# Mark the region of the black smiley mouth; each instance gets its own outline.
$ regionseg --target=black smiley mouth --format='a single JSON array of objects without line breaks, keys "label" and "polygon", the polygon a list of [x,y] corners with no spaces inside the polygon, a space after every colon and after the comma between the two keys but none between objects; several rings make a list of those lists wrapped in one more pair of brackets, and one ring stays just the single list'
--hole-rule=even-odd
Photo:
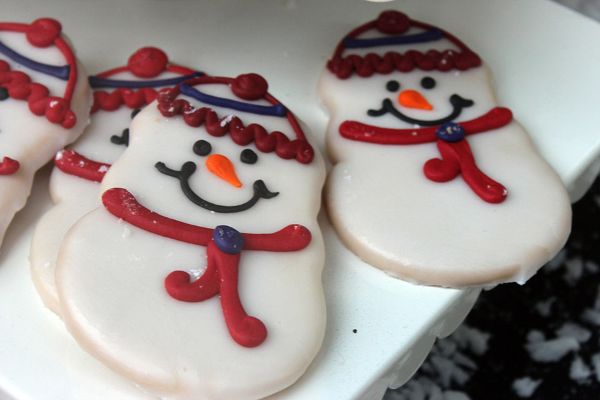
[{"label": "black smiley mouth", "polygon": [[412,118],[404,114],[395,108],[391,100],[387,98],[382,101],[382,107],[377,110],[371,109],[367,111],[368,116],[378,117],[388,113],[405,122],[422,126],[435,126],[450,122],[459,117],[464,108],[472,106],[474,103],[472,100],[466,99],[456,94],[450,95],[449,102],[453,108],[452,112],[445,117],[434,120],[423,120]]},{"label": "black smiley mouth", "polygon": [[260,199],[269,199],[277,196],[279,193],[270,191],[262,180],[256,180],[253,184],[253,195],[248,201],[234,206],[225,206],[209,202],[196,194],[189,184],[189,178],[193,175],[196,170],[196,166],[193,162],[189,161],[183,164],[180,170],[175,170],[168,167],[162,162],[158,162],[154,165],[158,171],[168,176],[174,177],[180,181],[181,190],[185,194],[187,198],[195,204],[207,210],[219,213],[235,213],[247,210],[254,206]]}]

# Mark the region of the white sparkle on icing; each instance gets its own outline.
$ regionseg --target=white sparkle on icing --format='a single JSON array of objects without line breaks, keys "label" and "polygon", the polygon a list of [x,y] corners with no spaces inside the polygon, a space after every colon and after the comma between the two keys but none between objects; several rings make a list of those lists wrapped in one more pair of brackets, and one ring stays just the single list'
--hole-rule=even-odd
[{"label": "white sparkle on icing", "polygon": [[413,132],[412,130],[411,135],[414,137],[418,136],[418,132],[414,131]]},{"label": "white sparkle on icing", "polygon": [[228,115],[220,121],[220,126],[222,127],[226,127],[231,121],[234,117],[234,115],[232,114],[230,114]]},{"label": "white sparkle on icing", "polygon": [[124,226],[121,235],[122,238],[125,239],[129,238],[131,236],[132,232],[130,228],[126,226]]},{"label": "white sparkle on icing", "polygon": [[86,164],[85,163],[83,160],[80,160],[78,163],[79,167],[85,167]]},{"label": "white sparkle on icing", "polygon": [[49,107],[54,107],[58,105],[60,103],[56,100],[51,100],[49,103]]},{"label": "white sparkle on icing", "polygon": [[55,160],[61,160],[63,158],[64,154],[64,150],[61,150],[57,152],[55,156]]},{"label": "white sparkle on icing", "polygon": [[98,173],[99,172],[103,173],[108,171],[109,167],[105,165],[101,165],[98,169]]}]

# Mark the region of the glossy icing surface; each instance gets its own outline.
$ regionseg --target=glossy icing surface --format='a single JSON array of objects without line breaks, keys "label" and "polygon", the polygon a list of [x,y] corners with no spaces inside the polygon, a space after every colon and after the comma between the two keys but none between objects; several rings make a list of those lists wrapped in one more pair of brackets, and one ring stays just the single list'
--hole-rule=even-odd
[{"label": "glossy icing surface", "polygon": [[[83,67],[77,63],[75,67],[78,71],[70,106],[77,118],[76,124],[70,128],[65,128],[59,123],[50,122],[44,115],[34,115],[30,109],[27,101],[18,100],[10,97],[0,101],[0,157],[7,156],[19,162],[20,167],[14,174],[0,176],[0,242],[15,213],[23,207],[30,192],[33,176],[38,169],[51,159],[56,151],[75,140],[82,132],[87,123],[91,100],[90,92]],[[25,34],[14,32],[0,31],[0,41],[12,50],[37,62],[55,66],[63,66],[68,63],[63,53],[53,45],[41,48],[35,47],[27,41]],[[1,54],[0,59],[7,63],[12,71],[20,71],[28,75],[31,81],[43,85],[48,89],[51,96],[61,97],[66,89],[67,81],[29,68]]]},{"label": "glossy icing surface", "polygon": [[[399,145],[385,145],[345,139],[340,133],[340,125],[349,119],[384,128],[415,130],[427,125],[427,121],[442,120],[455,111],[452,100],[455,94],[472,102],[451,121],[459,123],[477,118],[497,106],[487,68],[483,66],[461,71],[453,70],[445,72],[416,69],[406,73],[375,74],[365,78],[355,75],[343,81],[327,70],[321,77],[319,90],[331,117],[327,131],[328,151],[336,163],[329,178],[326,199],[331,220],[347,246],[367,262],[397,277],[425,284],[459,287],[513,281],[524,282],[561,248],[570,230],[570,208],[568,196],[559,178],[540,156],[527,135],[515,120],[505,126],[467,137],[478,167],[493,179],[502,183],[509,190],[506,199],[499,204],[486,203],[471,191],[461,176],[447,182],[432,182],[423,173],[424,162],[441,156],[435,143]],[[432,107],[428,109],[404,102],[399,94],[406,90],[417,91]],[[368,110],[379,110],[387,100],[405,117],[422,122],[410,123],[389,112],[377,114]],[[433,44],[437,49],[451,46],[442,40]]]},{"label": "glossy icing surface", "polygon": [[[238,294],[247,312],[263,321],[269,335],[258,347],[248,348],[236,343],[229,334],[218,296],[197,302],[181,301],[170,296],[163,286],[166,277],[175,270],[181,270],[195,277],[203,276],[206,264],[206,247],[156,235],[117,218],[102,207],[86,215],[69,231],[59,256],[57,282],[63,317],[71,333],[83,347],[110,367],[151,391],[167,398],[184,399],[198,398],[257,399],[282,390],[301,376],[319,349],[324,334],[325,312],[321,278],[324,255],[323,242],[316,218],[319,207],[319,192],[324,179],[324,164],[318,153],[310,164],[283,159],[274,153],[259,152],[253,144],[237,145],[228,135],[217,137],[207,134],[203,127],[190,127],[179,116],[164,117],[153,103],[137,115],[130,128],[130,145],[102,181],[102,189],[125,188],[145,207],[165,217],[211,229],[218,225],[228,225],[244,233],[272,233],[290,224],[301,224],[311,232],[312,239],[304,250],[287,252],[247,250],[240,253]],[[252,182],[261,179],[278,196],[259,200],[251,209],[235,213],[218,213],[200,208],[185,196],[177,179],[159,172],[154,165],[158,162],[177,170],[186,162],[194,162],[196,170],[188,182],[195,192],[216,204],[231,205],[246,201],[252,194]],[[211,143],[212,154],[222,154],[230,160],[242,185],[238,188],[206,169],[205,157],[194,152],[194,145],[201,138]],[[246,123],[259,123],[269,130],[277,129],[291,137],[293,133],[286,119],[236,111],[235,115]],[[258,160],[253,165],[242,162],[239,154],[246,149],[254,149]],[[214,96],[232,96],[225,85],[206,89]],[[233,111],[213,106],[217,114],[225,118]],[[195,106],[203,106],[193,99],[185,98]],[[93,241],[81,240],[93,236]]]},{"label": "glossy icing surface", "polygon": [[[56,206],[45,214],[38,222],[32,243],[31,254],[31,265],[32,277],[39,294],[47,307],[56,313],[60,313],[58,298],[55,281],[56,258],[64,236],[70,227],[81,217],[99,205],[99,184],[76,175],[69,174],[55,167],[51,176],[50,189],[51,195]],[[80,139],[68,148],[77,154],[99,163],[111,165],[126,148],[126,142],[116,143],[114,137],[122,138],[128,136],[128,126],[140,108],[132,108],[119,103],[115,109],[109,110],[98,108],[91,114],[91,122]],[[157,74],[150,79],[138,76],[129,71],[116,72],[108,77],[115,82],[137,82],[144,83],[157,90],[162,87],[154,87],[153,82],[179,78],[181,74],[170,72],[165,70]],[[113,88],[99,87],[94,90],[96,96],[98,92],[113,93]]]}]

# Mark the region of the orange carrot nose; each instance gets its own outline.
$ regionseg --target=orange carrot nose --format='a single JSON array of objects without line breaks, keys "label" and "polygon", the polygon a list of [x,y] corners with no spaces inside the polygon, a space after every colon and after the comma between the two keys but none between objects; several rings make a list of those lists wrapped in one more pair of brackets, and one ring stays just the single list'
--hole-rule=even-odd
[{"label": "orange carrot nose", "polygon": [[213,154],[208,156],[205,162],[207,169],[214,174],[237,188],[242,187],[242,184],[236,175],[235,168],[233,164],[226,156],[219,154]]},{"label": "orange carrot nose", "polygon": [[421,93],[415,90],[405,90],[400,92],[398,96],[398,100],[399,104],[405,107],[426,110],[432,110],[433,107],[426,99]]}]

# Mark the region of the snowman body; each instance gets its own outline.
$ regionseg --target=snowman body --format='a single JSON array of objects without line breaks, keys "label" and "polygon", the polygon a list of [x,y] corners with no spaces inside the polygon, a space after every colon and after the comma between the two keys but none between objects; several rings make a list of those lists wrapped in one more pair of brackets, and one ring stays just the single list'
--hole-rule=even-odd
[{"label": "snowman body", "polygon": [[[32,276],[37,290],[46,306],[59,315],[60,309],[55,281],[56,257],[65,234],[77,220],[100,205],[100,181],[112,163],[116,161],[128,145],[129,126],[132,119],[165,86],[157,84],[166,80],[181,81],[186,77],[195,76],[193,71],[176,66],[184,70],[185,75],[169,72],[165,64],[165,69],[149,80],[127,70],[102,78],[104,73],[92,78],[91,82],[95,90],[92,120],[84,135],[65,151],[57,153],[55,163],[50,182],[50,193],[55,206],[40,219],[33,236],[30,256]],[[135,101],[124,102],[117,92],[135,94],[146,94]],[[143,48],[134,53],[130,60],[140,55],[156,53],[164,54],[161,50],[154,48]],[[82,173],[83,169],[95,170],[97,174]]]},{"label": "snowman body", "polygon": [[[18,169],[0,177],[0,242],[15,213],[23,207],[30,192],[35,172],[51,159],[56,151],[75,140],[87,125],[91,99],[86,73],[78,61],[70,65],[66,55],[56,46],[52,44],[42,47],[38,47],[29,42],[24,33],[6,29],[4,24],[0,30],[0,41],[2,48],[0,55],[0,84],[2,99],[0,103],[0,158],[8,157],[18,162]],[[46,115],[55,104],[59,108],[69,108],[68,112],[50,119]],[[55,76],[58,69],[64,72],[61,76]],[[64,43],[64,39],[57,36],[60,40]],[[22,24],[14,24],[18,26],[27,26]]]},{"label": "snowman body", "polygon": [[[214,136],[207,134],[204,125],[197,127],[186,124],[180,116],[164,117],[153,102],[132,121],[129,147],[109,171],[102,183],[103,190],[124,188],[145,208],[161,217],[151,219],[150,225],[160,225],[163,217],[211,230],[220,225],[227,225],[244,234],[268,234],[297,223],[310,231],[311,239],[301,250],[287,252],[246,250],[239,253],[237,290],[245,311],[263,322],[268,332],[266,339],[252,347],[241,345],[233,340],[224,318],[223,291],[200,301],[180,301],[165,291],[165,278],[178,269],[190,275],[190,282],[206,274],[211,261],[206,246],[187,243],[141,229],[101,207],[82,218],[67,235],[60,253],[57,280],[64,320],[72,334],[85,349],[114,369],[146,388],[166,398],[187,399],[255,399],[264,397],[290,385],[304,372],[320,346],[324,332],[325,313],[321,279],[324,255],[323,244],[316,218],[319,207],[319,193],[324,177],[323,161],[317,156],[308,164],[281,158],[274,153],[259,152],[253,142],[242,146],[233,142],[229,134]],[[265,116],[200,103],[195,99],[178,95],[195,107],[211,107],[224,125],[231,121],[230,115],[260,124],[270,131],[291,132],[286,118]],[[187,181],[194,194],[214,206],[235,207],[244,203],[246,210],[219,212],[199,206],[182,189],[182,182],[157,170],[157,162],[173,170],[180,170],[185,163],[193,163],[197,168]],[[205,166],[207,157],[218,154],[230,160],[241,185],[237,187],[209,171]],[[251,207],[254,183],[260,179],[275,197],[260,199]],[[219,97],[231,96],[227,85],[202,85],[203,91]],[[253,165],[242,162],[239,155],[247,149],[258,155]],[[198,151],[200,139],[210,144],[210,151]],[[141,213],[132,207],[131,218]],[[251,103],[268,106],[262,99]],[[124,208],[130,207],[134,200],[130,198]]]},{"label": "snowman body", "polygon": [[[364,260],[390,274],[407,280],[426,284],[456,287],[493,284],[510,281],[524,282],[562,247],[570,229],[570,207],[567,194],[559,178],[537,152],[533,143],[508,110],[497,106],[488,70],[482,65],[470,68],[441,71],[430,66],[404,72],[396,70],[364,77],[354,75],[342,80],[328,69],[320,80],[320,94],[330,112],[331,119],[327,131],[328,150],[335,164],[328,182],[326,199],[331,220],[345,243]],[[430,167],[448,162],[458,144],[463,149],[458,158],[462,162],[469,158],[464,149],[468,148],[479,172],[473,173],[476,183],[471,185],[464,167],[457,174],[437,181],[428,177]],[[444,123],[454,127],[477,128],[458,143],[439,139],[436,133]],[[431,43],[410,44],[412,50],[462,51],[454,43],[442,37]],[[412,26],[404,35],[418,35],[432,30]],[[364,55],[373,49],[353,49],[353,53]],[[376,51],[384,54],[389,48]]]}]

